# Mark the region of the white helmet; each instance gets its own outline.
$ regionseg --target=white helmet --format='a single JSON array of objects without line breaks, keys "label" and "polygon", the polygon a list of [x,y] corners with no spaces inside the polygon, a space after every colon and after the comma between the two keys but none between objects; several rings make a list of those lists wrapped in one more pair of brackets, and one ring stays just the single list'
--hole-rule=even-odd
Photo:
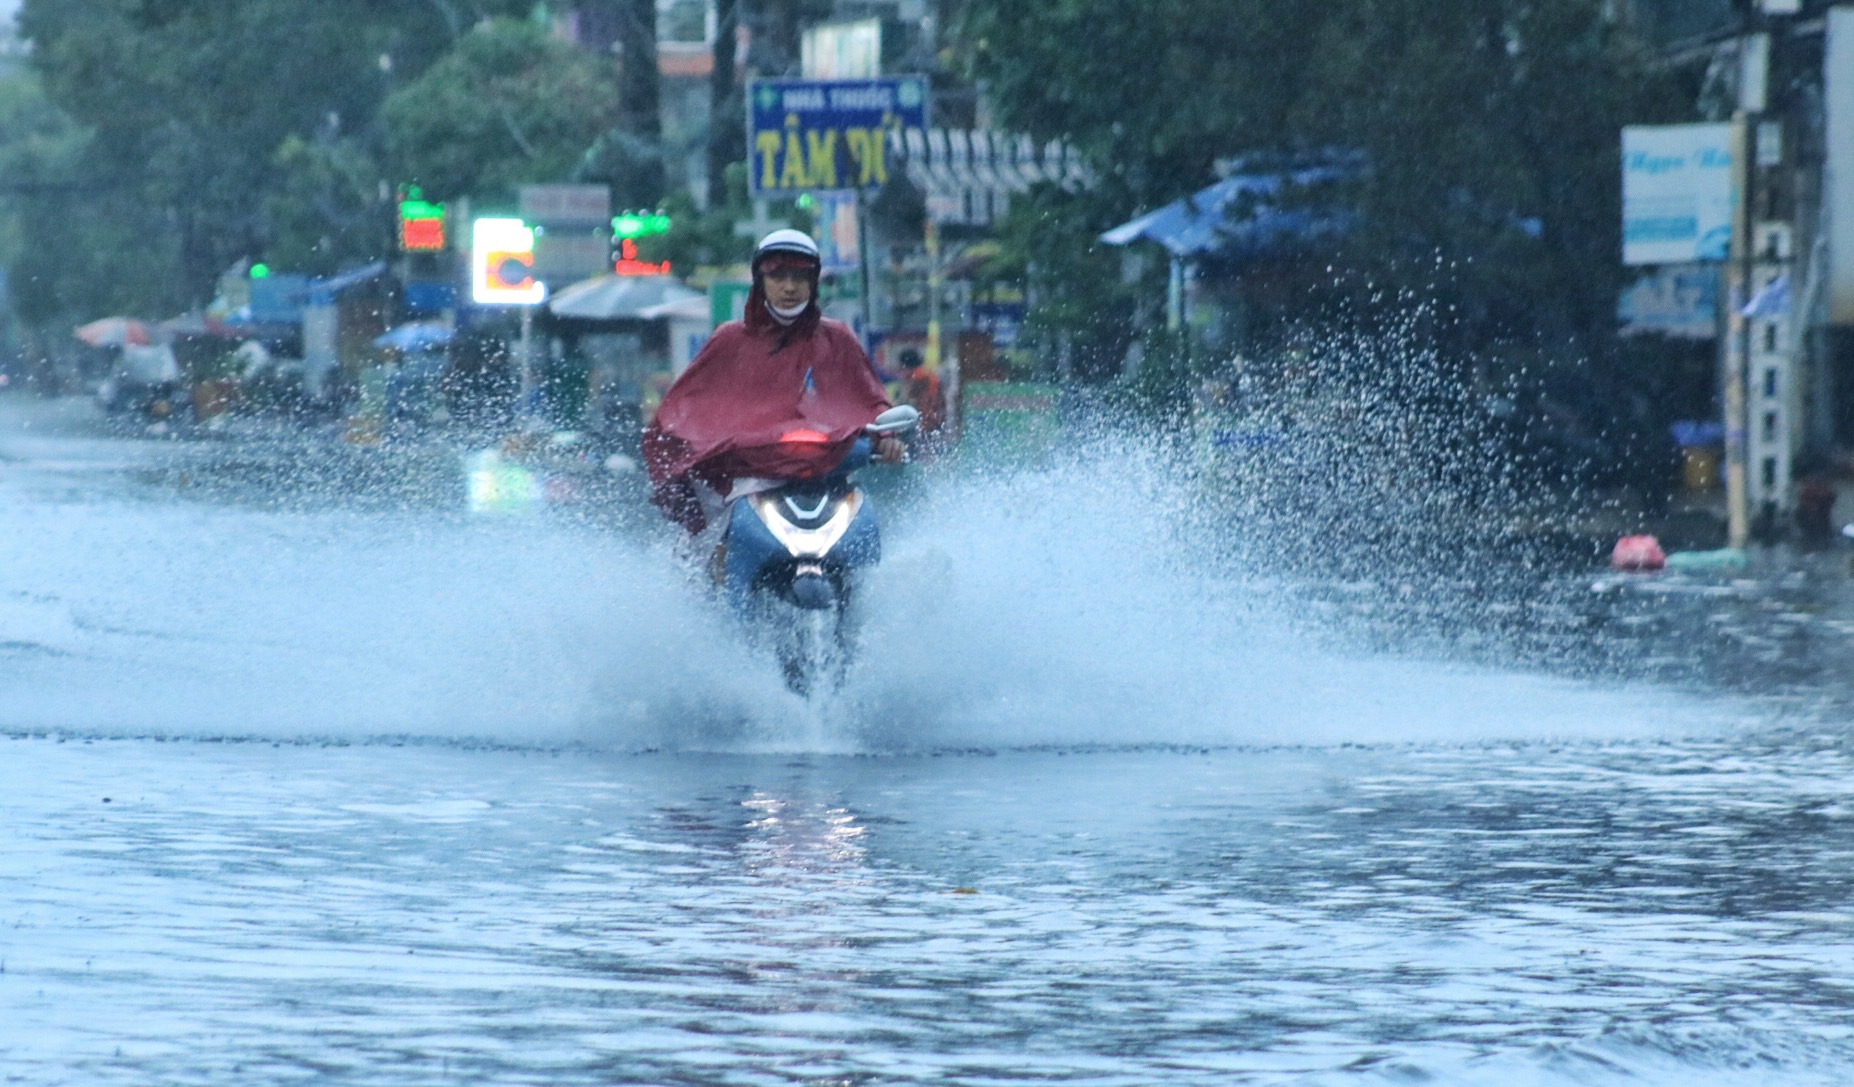
[{"label": "white helmet", "polygon": [[805,258],[821,264],[821,254],[818,246],[812,238],[799,230],[787,228],[774,231],[763,238],[756,248],[752,263],[753,270],[757,273],[760,263],[771,254],[788,254]]}]

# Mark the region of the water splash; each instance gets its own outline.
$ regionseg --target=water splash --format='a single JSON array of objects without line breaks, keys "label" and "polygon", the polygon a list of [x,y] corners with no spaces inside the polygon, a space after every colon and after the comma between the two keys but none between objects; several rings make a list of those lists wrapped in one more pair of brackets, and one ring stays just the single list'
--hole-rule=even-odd
[{"label": "water splash", "polygon": [[863,715],[865,741],[879,748],[1048,744],[1315,744],[1619,734],[1664,726],[1690,710],[1670,712],[1664,693],[1600,689],[1542,676],[1336,650],[1316,629],[1293,582],[1268,576],[1245,558],[1269,538],[1235,540],[1219,493],[1179,466],[1178,451],[1170,442],[1108,439],[1044,468],[946,482],[908,520],[871,590],[865,665],[851,693]]},{"label": "water splash", "polygon": [[965,468],[923,471],[890,510],[887,560],[866,585],[861,657],[837,696],[806,701],[785,691],[771,659],[751,651],[659,537],[546,518],[473,520],[456,508],[289,508],[75,494],[53,502],[0,491],[12,534],[0,551],[17,595],[10,614],[36,649],[0,646],[14,680],[0,690],[0,728],[102,734],[355,739],[377,737],[594,747],[848,752],[1105,744],[1260,745],[1524,737],[1665,727],[1670,715],[1658,692],[1603,692],[1537,677],[1331,651],[1312,638],[1299,596],[1255,557],[1281,537],[1230,515],[1230,492],[1193,470],[1188,435],[1141,436],[1104,427],[1043,464],[982,473]]}]

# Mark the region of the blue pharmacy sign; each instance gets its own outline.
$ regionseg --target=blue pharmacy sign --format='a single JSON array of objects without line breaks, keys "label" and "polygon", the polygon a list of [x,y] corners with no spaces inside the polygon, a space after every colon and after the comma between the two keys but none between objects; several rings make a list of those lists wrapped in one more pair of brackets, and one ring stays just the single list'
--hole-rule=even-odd
[{"label": "blue pharmacy sign", "polygon": [[753,81],[747,88],[749,182],[754,196],[795,195],[804,192],[876,188],[888,180],[887,147],[890,131],[926,130],[928,106],[927,82],[923,76],[833,81]]}]

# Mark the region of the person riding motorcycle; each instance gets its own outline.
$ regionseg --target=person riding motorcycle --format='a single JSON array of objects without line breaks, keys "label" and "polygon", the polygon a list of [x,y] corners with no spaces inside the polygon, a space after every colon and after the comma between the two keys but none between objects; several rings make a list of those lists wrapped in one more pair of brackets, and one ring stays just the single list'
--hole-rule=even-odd
[{"label": "person riding motorcycle", "polygon": [[[642,440],[642,454],[653,488],[652,503],[693,536],[722,523],[728,502],[788,480],[820,478],[834,469],[877,415],[891,405],[856,335],[844,323],[823,317],[816,297],[821,265],[817,244],[803,232],[783,228],[762,238],[751,261],[752,284],[742,319],[722,324],[665,394]],[[891,463],[902,458],[905,448],[898,438],[884,437],[875,442],[874,456]]]}]

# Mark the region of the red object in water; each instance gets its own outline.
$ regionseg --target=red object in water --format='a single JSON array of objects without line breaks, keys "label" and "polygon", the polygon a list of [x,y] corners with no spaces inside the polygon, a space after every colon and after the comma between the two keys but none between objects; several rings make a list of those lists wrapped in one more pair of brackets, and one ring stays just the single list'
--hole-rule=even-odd
[{"label": "red object in water", "polygon": [[1641,572],[1662,570],[1666,563],[1666,556],[1656,537],[1646,534],[1626,536],[1619,539],[1613,550],[1610,562],[1611,567],[1617,570]]}]

